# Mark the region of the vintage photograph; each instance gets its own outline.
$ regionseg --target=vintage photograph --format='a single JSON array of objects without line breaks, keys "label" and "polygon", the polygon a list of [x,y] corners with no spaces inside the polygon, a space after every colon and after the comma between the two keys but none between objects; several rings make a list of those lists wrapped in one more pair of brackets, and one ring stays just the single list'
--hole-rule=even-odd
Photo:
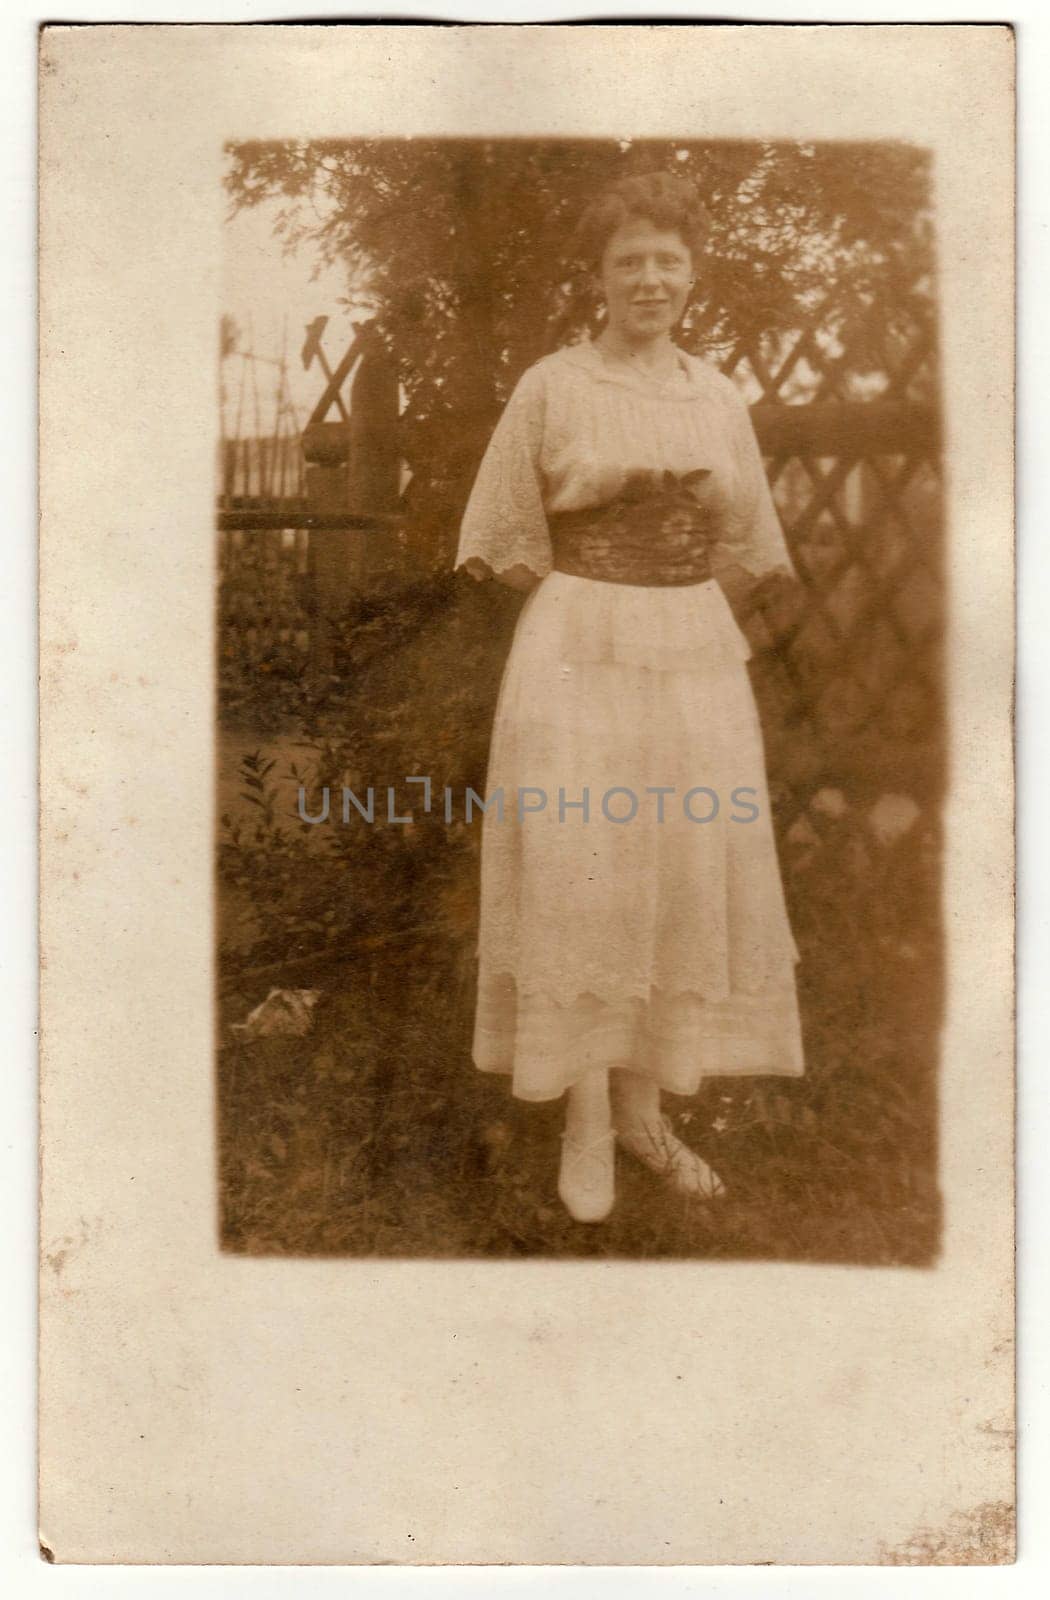
[{"label": "vintage photograph", "polygon": [[254,1255],[710,1258],[930,1266],[939,1249],[937,1080],[943,961],[939,873],[945,742],[937,257],[929,152],[913,144],[682,140],[403,139],[230,142],[226,153],[223,298],[217,411],[216,804],[218,1187],[223,1249]]},{"label": "vintage photograph", "polygon": [[54,1564],[450,1568],[690,1568],[999,1566],[1015,1553],[1013,959],[1014,38],[1007,25],[318,26],[49,25],[40,46],[40,910],[39,1545]]},{"label": "vintage photograph", "polygon": [[927,152],[905,144],[431,139],[344,141],[230,143],[218,426],[218,1096],[222,1243],[229,1251],[447,1256],[718,1256],[923,1265],[937,1256],[936,1079],[941,1002],[938,848],[944,775],[940,653],[941,539],[935,236]]}]

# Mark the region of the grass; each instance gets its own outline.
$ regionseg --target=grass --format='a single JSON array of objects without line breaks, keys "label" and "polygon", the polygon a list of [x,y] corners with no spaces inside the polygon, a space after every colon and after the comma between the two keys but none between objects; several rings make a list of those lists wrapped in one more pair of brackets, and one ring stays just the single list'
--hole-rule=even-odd
[{"label": "grass", "polygon": [[823,1014],[812,979],[803,986],[809,1070],[806,1080],[710,1080],[695,1099],[672,1101],[679,1130],[716,1166],[729,1187],[729,1198],[712,1204],[677,1196],[627,1156],[619,1157],[617,1208],[603,1225],[578,1226],[564,1213],[554,1194],[561,1104],[526,1105],[509,1097],[505,1082],[478,1074],[469,1060],[470,995],[451,970],[416,972],[378,961],[355,982],[327,987],[310,1037],[230,1043],[220,1054],[222,1236],[226,1248],[249,1253],[420,1256],[690,1256],[923,1265],[935,1254],[939,1215],[933,1180],[931,1069],[936,1040],[913,1033],[903,1008],[889,1019]]}]

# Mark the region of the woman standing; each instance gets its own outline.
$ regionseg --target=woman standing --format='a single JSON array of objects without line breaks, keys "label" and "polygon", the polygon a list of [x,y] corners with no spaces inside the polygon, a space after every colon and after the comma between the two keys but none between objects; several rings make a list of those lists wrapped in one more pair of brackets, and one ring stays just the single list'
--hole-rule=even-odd
[{"label": "woman standing", "polygon": [[775,574],[793,575],[746,406],[730,381],[671,340],[694,283],[708,222],[691,183],[657,173],[616,182],[585,211],[579,234],[604,296],[606,319],[598,339],[559,350],[528,368],[512,394],[479,469],[462,524],[457,566],[528,590],[503,676],[492,737],[483,828],[478,988],[473,1057],[478,1069],[509,1074],[516,1097],[538,1101],[568,1095],[558,1188],[565,1206],[579,1221],[600,1221],[613,1207],[616,1143],[685,1192],[711,1198],[725,1191],[718,1174],[676,1137],[661,1107],[661,1091],[693,1095],[704,1076],[803,1072],[794,970],[798,955],[787,919],[771,823],[761,733],[745,663],[750,653],[722,592]]}]

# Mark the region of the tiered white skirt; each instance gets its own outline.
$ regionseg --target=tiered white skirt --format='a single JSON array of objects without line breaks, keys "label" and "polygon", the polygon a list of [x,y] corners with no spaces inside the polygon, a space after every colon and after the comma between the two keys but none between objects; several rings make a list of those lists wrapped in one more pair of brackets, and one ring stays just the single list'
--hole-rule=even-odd
[{"label": "tiered white skirt", "polygon": [[770,814],[761,731],[746,667],[748,647],[716,582],[682,588],[646,588],[595,582],[553,572],[526,599],[505,669],[494,724],[485,796],[474,1062],[483,1071],[509,1074],[517,1098],[553,1099],[593,1066],[628,1067],[678,1094],[694,1094],[704,1076],[750,1074],[799,1075],[804,1069],[794,975],[798,954],[788,923]]}]

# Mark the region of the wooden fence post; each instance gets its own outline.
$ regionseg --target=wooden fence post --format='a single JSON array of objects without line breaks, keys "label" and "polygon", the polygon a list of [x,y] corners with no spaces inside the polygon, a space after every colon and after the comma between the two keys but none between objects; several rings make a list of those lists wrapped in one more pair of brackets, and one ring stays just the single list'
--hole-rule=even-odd
[{"label": "wooden fence post", "polygon": [[[369,332],[363,333],[364,351],[351,388],[347,485],[348,510],[366,515],[392,513],[397,509],[400,489],[399,416],[399,391],[396,367],[381,341]],[[389,539],[398,537],[396,532],[374,529],[350,535],[360,546],[359,576],[365,580],[380,570],[389,552]]]},{"label": "wooden fence post", "polygon": [[[347,531],[330,529],[325,531],[315,530],[310,533],[310,563],[313,609],[311,620],[310,667],[314,675],[330,672],[332,662],[331,621],[345,603],[350,588],[359,575],[353,569],[354,557],[359,558],[359,546],[352,542],[360,537]],[[338,513],[347,510],[347,466],[350,444],[349,426],[345,423],[318,422],[309,424],[302,436],[307,507],[311,514]]]},{"label": "wooden fence post", "polygon": [[[360,356],[351,389],[348,421],[330,422],[314,417],[302,434],[307,510],[313,515],[387,516],[397,509],[400,485],[400,460],[398,444],[399,391],[396,368],[379,339],[362,334],[355,343]],[[314,529],[311,533],[311,566],[314,602],[311,666],[316,675],[332,671],[331,624],[354,594],[384,565],[387,539],[398,534],[367,526],[349,529]],[[330,391],[342,373],[342,367],[329,380]]]}]

